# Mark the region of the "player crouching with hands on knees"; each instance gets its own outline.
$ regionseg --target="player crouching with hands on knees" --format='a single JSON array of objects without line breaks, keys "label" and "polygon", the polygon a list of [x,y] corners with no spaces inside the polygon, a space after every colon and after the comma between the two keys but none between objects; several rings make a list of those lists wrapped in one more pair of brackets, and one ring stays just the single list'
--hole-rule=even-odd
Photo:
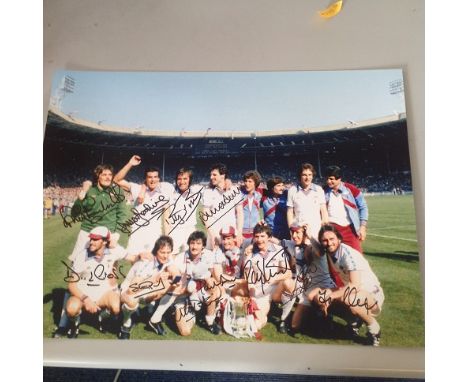
[{"label": "player crouching with hands on knees", "polygon": [[[123,323],[119,335],[119,339],[129,339],[132,326],[132,321],[131,316],[138,308],[140,303],[147,304],[160,299],[169,291],[177,288],[180,284],[180,273],[174,263],[172,258],[173,242],[171,238],[163,235],[158,238],[152,251],[153,257],[151,260],[143,259],[135,263],[130,270],[121,286],[121,297],[123,316]],[[153,324],[149,321],[149,325],[159,334],[164,334],[165,331],[160,322]]]},{"label": "player crouching with hands on knees", "polygon": [[213,252],[205,248],[207,243],[207,236],[201,231],[193,231],[187,239],[188,249],[185,253],[178,255],[176,260],[178,264],[179,269],[182,273],[182,280],[181,282],[184,287],[183,294],[181,294],[174,300],[175,310],[175,320],[179,331],[182,336],[186,336],[190,335],[196,320],[196,312],[200,311],[203,307],[207,308],[205,317],[206,327],[210,332],[216,335],[220,334],[221,328],[217,322],[215,322],[220,300],[222,293],[222,289],[215,280],[214,275],[214,257]]},{"label": "player crouching with hands on knees", "polygon": [[319,240],[329,259],[331,265],[339,275],[345,285],[337,289],[321,289],[310,292],[308,296],[310,300],[316,299],[325,313],[326,313],[330,304],[334,301],[339,301],[349,308],[355,318],[353,322],[349,323],[349,327],[354,335],[358,334],[360,325],[362,321],[366,323],[368,331],[367,334],[370,345],[379,346],[380,342],[380,326],[375,317],[380,314],[384,300],[384,294],[378,279],[370,267],[368,262],[361,253],[349,246],[342,243],[342,237],[335,227],[331,225],[324,225],[319,232]]},{"label": "player crouching with hands on knees", "polygon": [[120,297],[117,286],[112,280],[117,277],[115,273],[114,264],[117,261],[126,258],[126,251],[120,246],[110,249],[111,237],[110,231],[106,227],[100,226],[91,230],[89,237],[89,248],[85,249],[85,254],[76,256],[72,267],[74,276],[68,283],[68,288],[71,295],[66,304],[66,313],[71,323],[67,333],[69,338],[76,338],[79,333],[80,316],[82,309],[91,314],[95,314],[105,310],[116,317],[120,312]]},{"label": "player crouching with hands on knees", "polygon": [[248,309],[254,313],[257,331],[261,330],[267,323],[267,316],[270,309],[271,301],[280,302],[282,293],[285,289],[285,281],[291,278],[292,274],[288,262],[287,256],[282,247],[275,244],[270,241],[272,234],[271,228],[267,225],[257,224],[254,228],[253,235],[254,233],[252,255],[244,261],[244,276],[247,281],[247,285],[252,306]]}]

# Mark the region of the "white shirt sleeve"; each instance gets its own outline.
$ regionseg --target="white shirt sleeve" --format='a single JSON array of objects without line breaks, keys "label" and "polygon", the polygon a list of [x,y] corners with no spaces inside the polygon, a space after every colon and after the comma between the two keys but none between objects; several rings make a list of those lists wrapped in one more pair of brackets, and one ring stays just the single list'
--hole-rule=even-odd
[{"label": "white shirt sleeve", "polygon": [[296,189],[294,187],[296,186],[292,186],[288,191],[287,200],[287,207],[294,207],[294,197],[296,193]]},{"label": "white shirt sleeve", "polygon": [[321,205],[326,204],[326,202],[323,188],[321,186],[317,186],[318,188],[319,200],[319,204]]}]

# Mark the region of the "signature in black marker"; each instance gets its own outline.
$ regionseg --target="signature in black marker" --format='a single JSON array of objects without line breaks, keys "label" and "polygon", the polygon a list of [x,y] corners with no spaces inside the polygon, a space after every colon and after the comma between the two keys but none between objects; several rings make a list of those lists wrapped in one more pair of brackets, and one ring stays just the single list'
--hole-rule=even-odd
[{"label": "signature in black marker", "polygon": [[[90,272],[89,277],[87,277],[78,273],[64,261],[62,261],[66,268],[67,273],[64,279],[65,282],[70,283],[78,282],[81,280],[88,280],[87,286],[97,286],[100,284],[89,284],[96,279],[102,281],[106,279],[120,279],[121,276],[124,279],[126,276],[122,271],[123,264],[119,266],[118,271],[114,266],[111,273],[107,273],[103,264],[98,264],[93,271]],[[117,271],[120,275],[120,277],[117,273]]]},{"label": "signature in black marker", "polygon": [[191,187],[185,192],[180,195],[175,202],[175,203],[170,206],[171,209],[170,214],[166,222],[172,226],[171,230],[168,234],[172,233],[177,227],[177,226],[185,224],[195,211],[200,203],[202,196],[203,187],[199,187],[201,188],[195,193],[191,193]]},{"label": "signature in black marker", "polygon": [[358,296],[358,292],[356,288],[354,287],[351,288],[348,286],[345,291],[343,295],[343,300],[345,304],[351,307],[365,307],[367,312],[367,314],[377,305],[377,301],[369,307],[369,303],[366,297],[362,303],[360,299]]},{"label": "signature in black marker", "polygon": [[139,283],[133,283],[129,286],[129,290],[133,293],[136,293],[140,291],[145,291],[142,293],[138,294],[134,296],[134,298],[138,298],[155,292],[164,290],[166,287],[162,278],[160,278],[157,283],[155,283],[151,280],[145,280]]},{"label": "signature in black marker", "polygon": [[[241,195],[241,191],[239,187],[235,187],[231,193],[225,192],[223,195],[223,200],[219,202],[218,206],[211,208],[207,211],[200,211],[199,215],[202,220],[205,224],[222,210],[229,204],[236,199],[237,195]],[[225,215],[239,204],[242,203],[242,198],[233,205],[215,220],[208,226],[205,228],[209,228]]]},{"label": "signature in black marker", "polygon": [[[262,258],[263,261],[257,260],[256,265],[254,270],[252,259],[247,260],[244,266],[245,273],[245,277],[248,283],[252,285],[257,284],[259,281],[261,284],[262,292],[264,292],[264,286],[271,279],[277,275],[286,273],[290,268],[286,253],[282,247],[279,251],[277,251],[265,264],[265,259]],[[271,263],[277,260],[277,256],[283,258],[285,267],[279,267]]]},{"label": "signature in black marker", "polygon": [[88,198],[86,202],[86,207],[79,205],[74,205],[70,215],[65,213],[63,208],[59,210],[65,228],[72,227],[73,223],[80,222],[84,220],[90,221],[92,223],[98,223],[101,219],[115,208],[117,204],[118,204],[125,200],[125,195],[120,187],[116,186],[112,186],[104,190],[109,194],[110,202],[108,203],[101,201],[96,210],[94,210],[96,204],[96,199],[92,198]]},{"label": "signature in black marker", "polygon": [[[150,203],[143,203],[139,209],[135,208],[132,209],[133,216],[129,219],[128,219],[123,223],[117,223],[117,226],[121,231],[130,235],[134,233],[141,228],[150,225],[151,220],[155,218],[159,219],[163,214],[167,208],[166,206],[170,201],[163,195],[159,195],[158,199]],[[137,226],[132,230],[132,226]]]}]

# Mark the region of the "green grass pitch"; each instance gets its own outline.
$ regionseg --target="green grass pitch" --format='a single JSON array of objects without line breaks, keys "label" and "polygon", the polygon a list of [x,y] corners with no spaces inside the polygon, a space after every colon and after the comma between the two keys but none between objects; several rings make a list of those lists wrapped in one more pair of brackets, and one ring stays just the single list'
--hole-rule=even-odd
[{"label": "green grass pitch", "polygon": [[[368,236],[364,244],[365,255],[374,271],[379,278],[385,294],[385,300],[382,313],[378,318],[382,332],[381,346],[418,347],[424,346],[424,316],[420,274],[420,269],[413,198],[410,194],[402,196],[370,196],[366,198],[369,206],[370,216],[368,227]],[[67,270],[61,261],[65,261],[72,250],[79,230],[79,224],[66,229],[58,215],[44,221],[43,264],[43,336],[49,339],[55,329],[60,312],[63,293],[67,287],[64,279]],[[270,321],[262,331],[264,342],[281,342],[323,344],[355,344],[345,333],[344,321],[335,316],[333,329],[323,326],[322,322],[313,317],[309,318],[310,329],[296,338],[280,334],[276,331],[276,323],[279,318],[277,309],[272,308]],[[183,338],[177,334],[168,310],[165,317],[169,335],[161,337],[146,329],[144,322],[140,322],[132,329],[132,339],[168,340],[249,341],[236,339],[226,334],[216,336],[196,325],[190,338]],[[87,339],[116,339],[116,334],[111,332],[99,333],[92,320],[84,320],[80,328],[80,338]],[[122,235],[120,245],[126,245],[128,238]],[[365,329],[361,328],[361,336],[365,335]],[[130,268],[125,265],[123,274]]]}]

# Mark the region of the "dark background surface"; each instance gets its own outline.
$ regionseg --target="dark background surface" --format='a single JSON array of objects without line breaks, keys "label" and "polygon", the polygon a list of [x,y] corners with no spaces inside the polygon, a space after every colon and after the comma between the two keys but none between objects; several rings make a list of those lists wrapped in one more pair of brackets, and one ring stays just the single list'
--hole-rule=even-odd
[{"label": "dark background surface", "polygon": [[316,382],[320,381],[331,382],[346,382],[369,381],[389,382],[400,381],[423,381],[423,379],[381,378],[369,377],[322,376],[279,374],[251,373],[232,373],[210,372],[166,371],[154,370],[126,370],[104,369],[65,368],[55,367],[43,367],[43,381],[65,381],[69,382],[78,381],[91,381],[114,382],[135,381],[142,382],[147,381],[170,382],[181,381],[185,382],[198,381],[205,382],[212,381],[235,382],[244,381],[248,382],[261,381],[275,381],[280,382],[287,381],[296,382],[309,381]]}]

